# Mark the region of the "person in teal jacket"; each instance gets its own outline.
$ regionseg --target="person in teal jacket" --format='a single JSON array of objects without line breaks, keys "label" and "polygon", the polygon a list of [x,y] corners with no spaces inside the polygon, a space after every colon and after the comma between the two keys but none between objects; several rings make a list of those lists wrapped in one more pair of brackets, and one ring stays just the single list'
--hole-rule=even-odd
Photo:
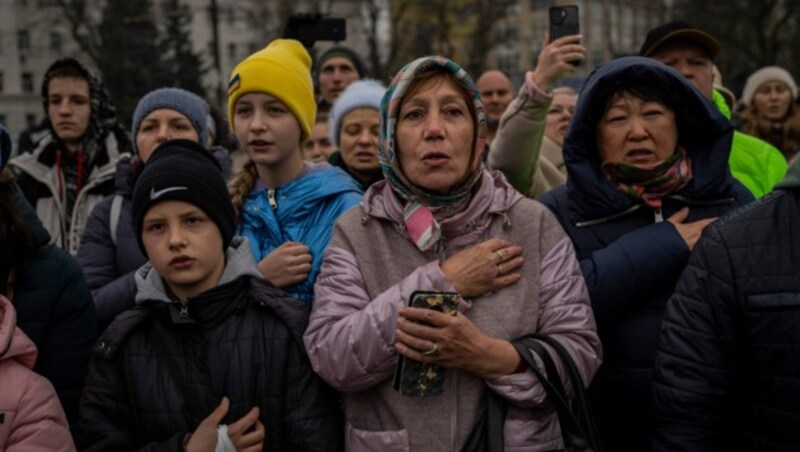
[{"label": "person in teal jacket", "polygon": [[[655,59],[675,69],[691,82],[704,96],[712,101],[726,118],[730,119],[731,113],[722,94],[713,89],[713,58],[722,50],[718,40],[709,34],[684,22],[674,21],[649,30],[639,55]],[[787,163],[780,151],[768,143],[753,136],[736,131],[733,137],[728,161],[731,172],[735,179],[745,185],[755,198],[760,198],[772,191],[773,186],[784,178],[787,168]]]},{"label": "person in teal jacket", "polygon": [[360,203],[363,193],[358,184],[343,171],[325,162],[316,163],[304,162],[301,145],[311,132],[316,114],[310,69],[312,60],[302,44],[294,40],[278,39],[241,62],[233,71],[229,83],[229,120],[238,140],[250,159],[232,181],[230,187],[233,204],[240,219],[236,235],[247,237],[254,257],[264,278],[296,298],[309,303],[313,301],[313,287],[336,220],[343,213]]}]

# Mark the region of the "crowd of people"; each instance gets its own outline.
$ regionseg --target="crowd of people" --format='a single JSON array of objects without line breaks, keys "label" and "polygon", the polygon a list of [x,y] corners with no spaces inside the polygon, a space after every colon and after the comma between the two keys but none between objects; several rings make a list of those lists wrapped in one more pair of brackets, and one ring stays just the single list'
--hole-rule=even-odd
[{"label": "crowd of people", "polygon": [[[490,439],[473,449],[492,398],[503,399],[501,450],[563,450],[569,441],[540,376],[548,364],[520,356],[519,338],[544,335],[564,349],[579,378],[571,381],[568,363],[557,361],[553,378],[571,394],[583,382],[602,449],[609,451],[800,450],[800,433],[792,427],[800,417],[800,236],[794,222],[800,220],[800,115],[797,85],[787,69],[769,65],[751,74],[739,101],[723,84],[713,60],[724,50],[714,35],[677,20],[648,31],[638,55],[618,58],[593,69],[579,91],[562,84],[587,57],[581,36],[543,37],[541,52],[517,91],[504,73],[492,68],[475,79],[454,61],[442,56],[420,56],[384,82],[370,79],[360,56],[349,47],[333,46],[314,60],[300,41],[278,38],[238,63],[229,77],[227,119],[195,93],[171,86],[154,89],[138,101],[129,131],[120,122],[100,77],[73,58],[59,59],[48,69],[41,88],[46,120],[22,139],[13,158],[9,132],[0,129],[0,450],[349,451],[499,451]],[[397,391],[396,372],[403,359],[421,363],[429,373],[446,368],[438,395],[414,396]],[[408,304],[418,293],[454,295],[455,311],[441,312]]]}]

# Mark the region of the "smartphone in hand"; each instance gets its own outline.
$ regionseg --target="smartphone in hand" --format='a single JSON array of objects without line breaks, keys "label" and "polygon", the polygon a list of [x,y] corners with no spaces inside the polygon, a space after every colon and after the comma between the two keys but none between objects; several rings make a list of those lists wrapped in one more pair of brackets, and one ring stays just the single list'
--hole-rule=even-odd
[{"label": "smartphone in hand", "polygon": [[[549,9],[549,38],[550,42],[565,36],[576,35],[580,34],[579,19],[579,11],[577,5],[566,5],[564,6],[554,6]],[[580,61],[572,61],[569,63],[578,66]]]},{"label": "smartphone in hand", "polygon": [[[401,395],[410,396],[429,396],[441,394],[444,389],[445,369],[433,364],[426,364],[418,362],[401,355],[398,360],[394,375],[393,386]],[[418,308],[431,309],[450,315],[457,315],[458,294],[453,292],[439,292],[417,291],[410,296],[409,306]]]}]

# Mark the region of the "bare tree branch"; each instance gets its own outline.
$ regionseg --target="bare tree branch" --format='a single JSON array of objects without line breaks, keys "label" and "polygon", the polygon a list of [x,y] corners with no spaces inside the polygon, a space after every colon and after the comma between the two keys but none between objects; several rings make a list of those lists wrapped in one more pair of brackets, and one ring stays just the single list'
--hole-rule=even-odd
[{"label": "bare tree branch", "polygon": [[96,65],[99,60],[99,56],[102,43],[94,25],[87,13],[87,0],[55,0],[55,4],[60,8],[69,25],[70,34],[80,48]]}]

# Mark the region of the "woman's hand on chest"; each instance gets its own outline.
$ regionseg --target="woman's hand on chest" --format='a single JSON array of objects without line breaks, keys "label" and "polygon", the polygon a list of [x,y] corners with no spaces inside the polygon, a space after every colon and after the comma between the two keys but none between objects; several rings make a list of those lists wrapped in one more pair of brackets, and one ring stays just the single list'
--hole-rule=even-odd
[{"label": "woman's hand on chest", "polygon": [[441,269],[447,279],[461,296],[465,298],[474,298],[516,283],[522,276],[516,272],[523,264],[522,248],[502,239],[489,239],[477,245],[464,249],[441,263]]}]

